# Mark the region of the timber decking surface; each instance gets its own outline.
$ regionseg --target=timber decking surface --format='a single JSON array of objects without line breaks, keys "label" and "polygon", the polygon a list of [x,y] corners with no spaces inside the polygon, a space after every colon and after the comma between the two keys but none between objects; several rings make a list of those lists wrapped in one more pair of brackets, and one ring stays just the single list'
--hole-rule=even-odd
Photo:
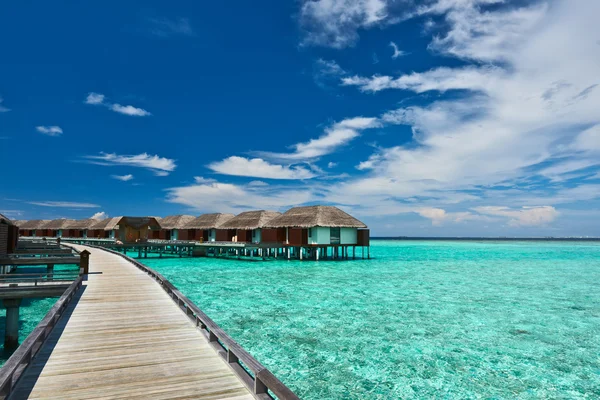
[{"label": "timber decking surface", "polygon": [[226,399],[245,400],[254,398],[239,379],[210,345],[206,339],[156,281],[124,259],[108,252],[83,246],[74,246],[81,250],[90,250],[90,272],[88,279],[70,304],[36,357],[20,379],[10,399],[171,399]]}]

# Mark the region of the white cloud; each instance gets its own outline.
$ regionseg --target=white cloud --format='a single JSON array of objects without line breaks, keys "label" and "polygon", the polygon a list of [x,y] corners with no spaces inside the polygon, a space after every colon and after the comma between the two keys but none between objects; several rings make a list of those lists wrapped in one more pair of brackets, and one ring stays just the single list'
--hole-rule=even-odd
[{"label": "white cloud", "polygon": [[[372,156],[357,165],[369,175],[342,183],[335,188],[341,198],[360,204],[360,196],[367,194],[380,200],[415,196],[444,197],[443,193],[469,190],[479,196],[490,196],[494,188],[517,185],[529,185],[528,181],[541,175],[555,179],[572,179],[598,164],[596,127],[600,122],[597,106],[600,102],[600,90],[595,86],[600,80],[597,69],[591,66],[600,64],[600,52],[595,41],[600,35],[600,29],[593,16],[600,14],[600,3],[582,0],[577,8],[564,1],[558,1],[550,8],[539,6],[521,9],[481,11],[490,25],[484,34],[472,34],[473,30],[465,26],[464,49],[452,50],[452,41],[445,40],[446,53],[461,52],[461,57],[482,61],[470,66],[457,68],[437,68],[396,78],[384,77],[377,83],[371,78],[354,78],[354,83],[369,91],[396,88],[415,92],[461,90],[460,96],[444,97],[425,106],[405,107],[385,113],[377,120],[384,124],[405,124],[412,128],[413,140],[406,144],[378,149]],[[561,202],[567,201],[566,189],[547,185],[540,194]],[[514,193],[504,200],[514,202],[521,198],[533,203],[527,196],[531,188]],[[519,28],[507,21],[509,17],[518,22],[530,17],[536,23],[525,23]],[[491,67],[484,62],[491,59],[503,61]],[[450,18],[450,31],[460,28]],[[585,191],[590,196],[598,196],[597,191]],[[468,17],[459,23],[469,24]],[[490,43],[501,43],[491,49]]]},{"label": "white cloud", "polygon": [[110,109],[116,112],[127,115],[132,116],[147,116],[151,115],[151,113],[143,109],[132,106],[131,105],[123,106],[119,104],[111,104]]},{"label": "white cloud", "polygon": [[325,134],[317,139],[312,139],[308,142],[304,143],[299,143],[292,146],[295,151],[290,153],[256,152],[257,155],[265,158],[286,161],[298,161],[314,159],[333,152],[338,148],[347,144],[353,139],[360,135],[360,131],[381,126],[377,118],[356,117],[343,120],[325,129]]},{"label": "white cloud", "polygon": [[327,46],[335,48],[342,48],[353,45],[358,39],[357,29],[370,28],[383,22],[388,16],[388,0],[304,0],[300,12],[300,22],[305,31],[304,45],[314,45]]},{"label": "white cloud", "polygon": [[388,76],[375,75],[369,78],[355,76],[342,78],[342,85],[349,86],[358,86],[361,91],[368,92],[377,92],[386,89],[400,89],[413,91],[417,93],[421,93],[434,90],[442,92],[460,89],[478,91],[492,90],[504,73],[499,67],[466,67],[457,69],[442,67],[421,73],[413,73],[395,78]]},{"label": "white cloud", "polygon": [[416,210],[417,214],[421,215],[423,217],[431,220],[433,226],[440,226],[446,222],[455,222],[453,223],[475,220],[479,220],[483,219],[481,216],[473,214],[469,212],[448,212],[444,209],[431,207],[424,207]]},{"label": "white cloud", "polygon": [[87,97],[85,103],[87,104],[96,105],[103,104],[104,102],[105,97],[103,94],[99,94],[94,92],[90,92]]},{"label": "white cloud", "polygon": [[32,202],[27,202],[28,204],[46,207],[68,208],[72,208],[76,209],[81,208],[96,208],[100,207],[99,205],[90,203],[69,202],[59,201],[30,201]]},{"label": "white cloud", "polygon": [[327,88],[330,86],[338,86],[339,78],[346,75],[346,71],[333,60],[325,60],[321,58],[315,61],[313,65],[313,80],[319,87],[323,88]]},{"label": "white cloud", "polygon": [[221,161],[210,163],[207,167],[218,173],[229,175],[255,177],[273,179],[309,179],[317,176],[308,169],[298,166],[287,166],[272,164],[260,158],[249,159],[242,157],[232,156]]},{"label": "white cloud", "polygon": [[105,95],[93,92],[90,92],[86,98],[85,103],[91,105],[102,105],[115,112],[130,116],[136,116],[140,117],[153,115],[149,112],[141,108],[135,107],[131,105],[123,105],[115,103],[110,103],[105,101],[106,99]]},{"label": "white cloud", "polygon": [[108,218],[108,214],[105,212],[98,212],[94,214],[93,214],[90,218],[98,220],[102,220]]},{"label": "white cloud", "polygon": [[11,111],[10,109],[2,105],[4,99],[0,96],[0,113],[2,112],[6,112]]},{"label": "white cloud", "polygon": [[514,226],[537,226],[550,224],[552,222],[559,216],[559,212],[552,206],[526,207],[519,209],[512,209],[508,207],[500,206],[482,206],[480,207],[476,207],[474,210],[481,214],[505,217],[509,218],[509,225]]},{"label": "white cloud", "polygon": [[111,175],[112,178],[122,181],[126,182],[131,180],[135,178],[134,177],[132,174],[128,174],[126,175]]},{"label": "white cloud", "polygon": [[88,160],[89,163],[106,166],[111,166],[120,165],[144,168],[151,170],[158,176],[166,176],[171,172],[175,170],[176,166],[175,160],[162,157],[155,155],[150,155],[146,153],[142,153],[137,155],[120,155],[113,153],[105,153],[101,152],[99,155],[93,156],[84,156],[84,158]]},{"label": "white cloud", "polygon": [[403,56],[407,54],[405,51],[399,50],[399,49],[396,43],[392,41],[393,42],[390,42],[389,46],[391,46],[393,50],[392,59],[395,59],[399,57]]},{"label": "white cloud", "polygon": [[148,18],[148,21],[153,25],[150,31],[155,35],[161,37],[166,37],[174,35],[194,36],[194,32],[190,22],[188,18],[169,19],[167,18]]},{"label": "white cloud", "polygon": [[202,184],[207,184],[216,182],[216,180],[214,179],[206,178],[198,176],[197,175],[194,179],[195,183]]},{"label": "white cloud", "polygon": [[248,183],[247,186],[252,187],[262,187],[269,186],[269,184],[263,181],[257,180],[255,180]]},{"label": "white cloud", "polygon": [[225,212],[236,213],[253,209],[266,209],[277,210],[286,209],[292,206],[306,203],[314,199],[314,195],[312,191],[305,188],[281,187],[273,187],[269,185],[238,185],[226,183],[213,182],[202,184],[193,184],[188,186],[178,187],[168,189],[167,201],[187,206],[197,212]]},{"label": "white cloud", "polygon": [[337,166],[337,163],[333,162],[329,162],[327,166],[329,167],[327,168],[333,168]]},{"label": "white cloud", "polygon": [[45,135],[55,137],[62,135],[63,131],[59,126],[37,126],[36,129],[39,132]]}]

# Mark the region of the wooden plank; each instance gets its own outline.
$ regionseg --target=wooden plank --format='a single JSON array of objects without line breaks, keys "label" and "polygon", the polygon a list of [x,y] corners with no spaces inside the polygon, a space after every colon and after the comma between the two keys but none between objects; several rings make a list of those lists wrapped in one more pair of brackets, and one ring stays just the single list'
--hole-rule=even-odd
[{"label": "wooden plank", "polygon": [[143,399],[165,399],[182,398],[246,400],[256,398],[211,346],[194,324],[153,278],[123,258],[105,251],[75,245],[80,250],[90,250],[90,274],[79,299],[70,304],[34,360],[17,384],[11,399],[107,399],[120,398]]},{"label": "wooden plank", "polygon": [[36,265],[59,264],[80,264],[80,257],[68,257],[57,257],[23,258],[0,258],[0,265]]}]

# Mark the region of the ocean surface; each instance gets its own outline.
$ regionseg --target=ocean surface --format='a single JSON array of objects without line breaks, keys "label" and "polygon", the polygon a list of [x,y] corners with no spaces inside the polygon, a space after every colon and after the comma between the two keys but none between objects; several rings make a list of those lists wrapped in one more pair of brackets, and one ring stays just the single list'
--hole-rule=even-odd
[{"label": "ocean surface", "polygon": [[[151,258],[141,260],[164,275],[257,359],[304,399],[540,399],[600,399],[600,242],[372,241],[371,260],[327,261],[279,261],[251,262],[206,258]],[[52,302],[33,302],[26,308],[47,310]]]}]

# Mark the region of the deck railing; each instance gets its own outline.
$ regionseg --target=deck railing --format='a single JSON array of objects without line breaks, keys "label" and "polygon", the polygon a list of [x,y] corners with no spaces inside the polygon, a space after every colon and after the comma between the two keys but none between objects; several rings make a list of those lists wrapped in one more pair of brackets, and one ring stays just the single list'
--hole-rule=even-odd
[{"label": "deck railing", "polygon": [[256,398],[262,400],[274,399],[273,395],[279,400],[299,400],[298,396],[294,393],[274,375],[236,342],[209,317],[203,312],[188,298],[180,292],[175,286],[159,273],[137,261],[121,253],[103,247],[88,245],[117,255],[127,260],[156,280],[201,331],[212,346],[251,391]]},{"label": "deck railing", "polygon": [[11,393],[14,386],[25,369],[29,364],[40,349],[73,297],[82,286],[83,276],[79,276],[69,287],[54,305],[42,320],[25,340],[12,355],[0,370],[0,400],[6,399]]}]

